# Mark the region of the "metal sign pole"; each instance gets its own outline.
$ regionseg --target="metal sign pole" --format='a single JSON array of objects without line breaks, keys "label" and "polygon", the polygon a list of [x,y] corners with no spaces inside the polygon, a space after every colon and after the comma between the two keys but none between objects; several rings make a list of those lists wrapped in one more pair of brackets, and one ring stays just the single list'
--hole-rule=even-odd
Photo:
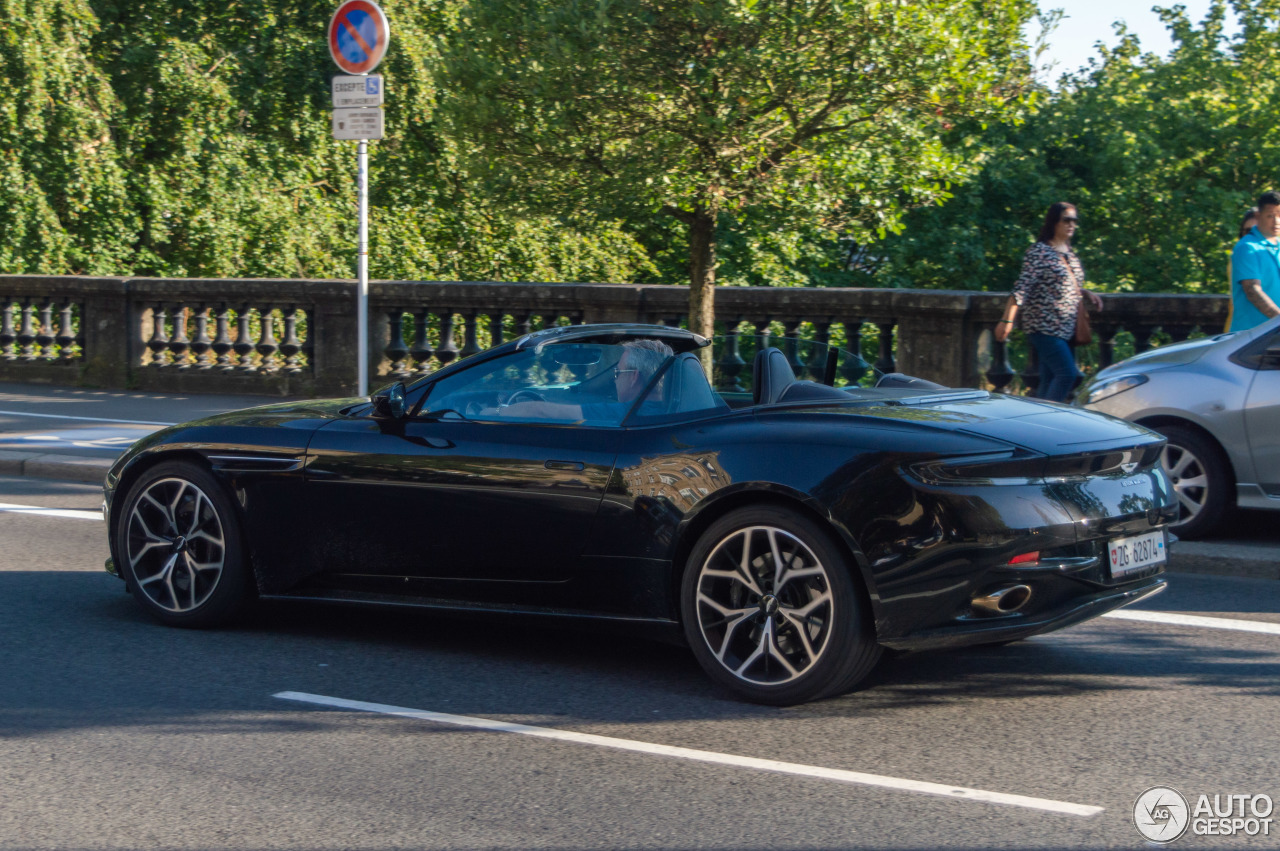
[{"label": "metal sign pole", "polygon": [[368,141],[358,140],[358,263],[359,297],[357,314],[358,332],[358,395],[367,396],[369,392],[368,385],[368,300],[369,291],[368,270]]},{"label": "metal sign pole", "polygon": [[368,139],[383,139],[383,81],[381,75],[370,74],[381,61],[389,44],[390,28],[385,15],[375,0],[343,0],[330,20],[328,31],[328,47],[335,64],[350,76],[332,78],[333,111],[331,117],[334,140],[358,140],[358,233],[357,388],[359,396],[367,396],[369,391],[368,276]]}]

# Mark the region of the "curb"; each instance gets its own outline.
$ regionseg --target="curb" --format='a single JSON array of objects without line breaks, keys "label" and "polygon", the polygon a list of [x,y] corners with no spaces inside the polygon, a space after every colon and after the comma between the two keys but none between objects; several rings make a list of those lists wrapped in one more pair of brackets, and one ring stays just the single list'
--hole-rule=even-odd
[{"label": "curb", "polygon": [[58,479],[90,483],[101,484],[115,459],[106,459],[69,455],[8,451],[0,451],[0,474]]},{"label": "curb", "polygon": [[[1192,541],[1178,541],[1170,551],[1168,572],[1259,579],[1280,580],[1280,548],[1265,544]],[[115,459],[92,458],[80,456],[10,451],[0,451],[0,475],[25,476],[101,484]]]}]

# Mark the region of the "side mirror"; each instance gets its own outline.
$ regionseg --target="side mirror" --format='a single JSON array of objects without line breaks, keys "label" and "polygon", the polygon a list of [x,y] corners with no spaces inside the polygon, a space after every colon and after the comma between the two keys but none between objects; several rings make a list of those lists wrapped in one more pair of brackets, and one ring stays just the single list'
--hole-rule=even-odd
[{"label": "side mirror", "polygon": [[397,382],[369,397],[372,404],[372,416],[381,419],[402,419],[406,412],[406,386],[401,382]]}]

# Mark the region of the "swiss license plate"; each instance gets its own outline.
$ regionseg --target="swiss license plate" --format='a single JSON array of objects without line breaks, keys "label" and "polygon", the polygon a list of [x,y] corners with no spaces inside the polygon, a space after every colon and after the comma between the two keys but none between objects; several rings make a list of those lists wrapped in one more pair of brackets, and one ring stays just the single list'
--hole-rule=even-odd
[{"label": "swiss license plate", "polygon": [[1108,545],[1109,562],[1112,577],[1119,577],[1131,572],[1165,562],[1167,557],[1167,549],[1164,530],[1160,530],[1141,535],[1112,539]]}]

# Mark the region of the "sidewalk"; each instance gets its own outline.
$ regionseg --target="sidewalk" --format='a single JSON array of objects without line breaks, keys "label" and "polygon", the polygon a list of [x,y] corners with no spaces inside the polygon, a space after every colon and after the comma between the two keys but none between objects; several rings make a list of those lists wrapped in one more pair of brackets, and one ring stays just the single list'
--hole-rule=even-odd
[{"label": "sidewalk", "polygon": [[0,383],[0,474],[21,475],[100,483],[112,463],[131,443],[163,427],[222,412],[285,401],[290,398],[265,396],[143,393],[127,391],[96,390],[9,383]]},{"label": "sidewalk", "polygon": [[[290,400],[282,397],[189,395],[90,390],[7,383],[0,383],[0,475],[17,475],[101,483],[112,462],[134,441],[165,426],[231,410]],[[1230,519],[1219,538],[1197,541],[1180,541],[1171,548],[1170,567],[1172,571],[1236,577],[1280,579],[1280,513],[1243,510]]]}]

